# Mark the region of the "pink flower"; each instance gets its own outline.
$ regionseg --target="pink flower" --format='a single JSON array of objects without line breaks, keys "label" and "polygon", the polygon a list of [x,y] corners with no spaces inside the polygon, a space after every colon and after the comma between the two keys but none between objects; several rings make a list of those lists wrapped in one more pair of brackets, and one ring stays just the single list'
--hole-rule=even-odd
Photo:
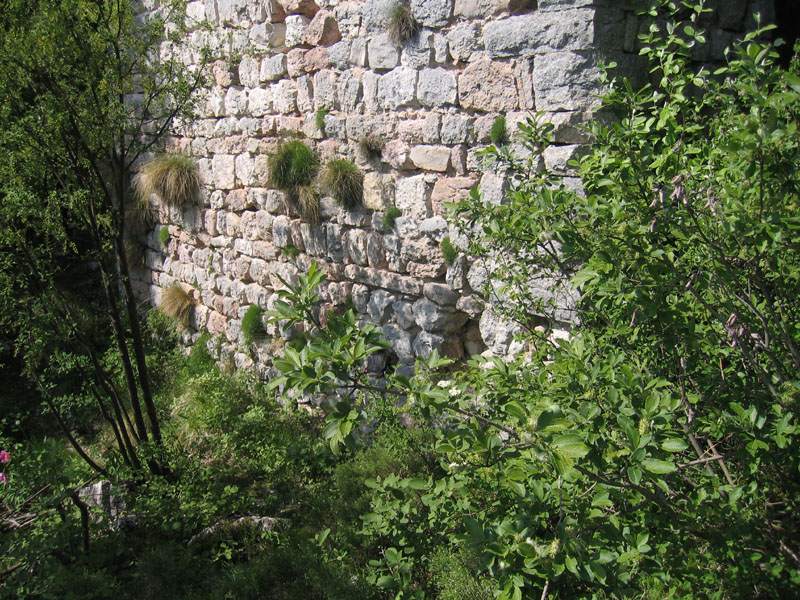
[{"label": "pink flower", "polygon": [[2,484],[7,484],[8,482],[8,480],[5,474],[5,473],[0,472],[0,482],[4,483]]},{"label": "pink flower", "polygon": [[10,461],[10,454],[7,450],[3,450],[1,451],[0,452],[0,463],[6,463]]}]

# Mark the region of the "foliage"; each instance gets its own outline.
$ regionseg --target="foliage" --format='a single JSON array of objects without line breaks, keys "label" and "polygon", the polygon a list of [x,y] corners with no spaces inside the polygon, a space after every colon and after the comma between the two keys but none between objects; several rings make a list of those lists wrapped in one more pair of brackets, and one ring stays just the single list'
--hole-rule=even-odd
[{"label": "foliage", "polygon": [[[323,279],[316,266],[284,298],[273,318],[310,324],[315,337],[303,350],[290,349],[273,364],[283,373],[273,384],[293,394],[334,393],[324,433],[334,450],[357,447],[365,422],[399,430],[398,411],[430,435],[417,445],[426,467],[417,472],[380,474],[366,482],[373,491],[361,533],[380,547],[380,557],[370,561],[370,581],[399,598],[419,598],[443,589],[429,570],[464,549],[474,549],[480,558],[462,572],[451,562],[461,593],[484,593],[489,583],[495,598],[794,597],[800,591],[798,437],[798,260],[797,171],[800,76],[775,68],[773,50],[754,32],[714,75],[691,65],[692,47],[705,41],[699,25],[703,6],[683,2],[689,21],[680,27],[655,19],[642,44],[653,68],[653,84],[638,92],[622,79],[605,101],[620,119],[612,125],[594,124],[595,146],[577,162],[586,194],[579,194],[537,167],[553,127],[531,119],[521,129],[528,159],[490,148],[485,157],[511,174],[512,186],[501,205],[484,202],[477,193],[454,207],[454,216],[471,242],[469,251],[490,268],[491,280],[484,293],[496,311],[516,322],[528,352],[508,360],[475,357],[458,373],[435,353],[418,362],[415,376],[391,375],[379,386],[359,366],[382,347],[371,331],[353,329],[346,317],[332,317],[324,329],[318,319],[315,288]],[[571,302],[572,323],[565,323],[554,296]],[[541,315],[544,327],[531,326],[531,315]],[[552,330],[574,327],[568,339]]]},{"label": "foliage", "polygon": [[402,46],[413,38],[419,32],[419,25],[413,16],[410,4],[404,0],[399,0],[390,10],[388,14],[387,29],[387,33],[392,41],[396,44]]},{"label": "foliage", "polygon": [[170,238],[169,230],[167,226],[163,226],[159,228],[158,236],[158,240],[161,246],[165,247],[169,244]]},{"label": "foliage", "polygon": [[508,140],[508,136],[506,124],[506,120],[504,115],[498,115],[493,122],[490,133],[490,139],[492,143],[497,146],[505,144]]},{"label": "foliage", "polygon": [[[151,206],[137,202],[131,188],[132,167],[159,146],[174,120],[192,113],[193,92],[202,82],[202,65],[197,71],[166,57],[154,61],[154,49],[166,43],[165,20],[172,21],[171,34],[182,36],[183,3],[165,2],[145,20],[135,17],[131,3],[78,0],[55,2],[5,2],[1,17],[0,48],[5,59],[0,67],[0,198],[0,321],[5,343],[13,347],[24,376],[30,380],[44,411],[73,447],[99,473],[108,474],[106,466],[121,458],[127,465],[140,469],[139,447],[160,441],[160,426],[151,387],[142,321],[131,280],[126,243],[141,238],[152,218]],[[114,430],[118,453],[102,459],[91,457],[80,445],[70,422],[78,405],[83,416],[90,405],[94,421],[104,421]],[[164,472],[157,459],[147,464],[151,471]],[[111,352],[118,357],[114,364],[104,360]]]},{"label": "foliage", "polygon": [[325,136],[325,116],[329,113],[329,109],[325,108],[321,108],[316,111],[315,116],[315,124],[318,130]]},{"label": "foliage", "polygon": [[180,208],[185,208],[198,200],[201,185],[198,166],[189,156],[179,153],[159,155],[144,165],[141,171],[134,180],[135,187],[141,203],[148,203],[151,195],[155,194],[168,205]]},{"label": "foliage", "polygon": [[446,236],[440,241],[440,246],[445,260],[447,264],[452,264],[458,256],[459,252],[457,248],[453,245],[449,237],[450,236]]},{"label": "foliage", "polygon": [[263,310],[260,306],[254,304],[249,306],[245,314],[242,318],[241,329],[245,343],[249,344],[262,338],[265,334],[265,332],[262,320]]},{"label": "foliage", "polygon": [[295,192],[299,188],[311,184],[318,170],[318,161],[310,147],[300,140],[284,140],[269,158],[269,166],[271,183],[275,188],[286,191]]},{"label": "foliage", "polygon": [[324,191],[329,194],[342,206],[347,209],[354,209],[361,205],[363,193],[363,175],[355,163],[347,159],[334,159],[327,163],[321,177],[321,186]]},{"label": "foliage", "polygon": [[402,216],[402,211],[395,206],[391,206],[386,209],[383,215],[382,221],[384,229],[390,230],[394,227],[395,221],[398,217]]},{"label": "foliage", "polygon": [[159,307],[164,314],[177,320],[180,325],[184,328],[188,328],[194,306],[194,302],[187,292],[177,283],[173,283],[162,291]]},{"label": "foliage", "polygon": [[362,155],[368,160],[373,159],[380,158],[385,144],[385,142],[382,137],[374,133],[370,133],[359,139],[359,149]]}]

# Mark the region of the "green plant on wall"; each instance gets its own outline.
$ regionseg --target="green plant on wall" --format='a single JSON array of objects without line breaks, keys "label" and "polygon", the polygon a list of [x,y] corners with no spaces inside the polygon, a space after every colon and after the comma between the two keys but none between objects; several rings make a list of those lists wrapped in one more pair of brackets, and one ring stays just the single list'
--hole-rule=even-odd
[{"label": "green plant on wall", "polygon": [[318,171],[318,161],[311,148],[301,140],[285,140],[280,144],[275,152],[269,156],[270,183],[277,189],[296,194],[299,187],[311,184]]},{"label": "green plant on wall", "polygon": [[493,144],[497,146],[502,145],[508,142],[508,134],[507,130],[506,119],[504,115],[498,115],[493,122],[490,134],[490,139]]},{"label": "green plant on wall", "polygon": [[329,109],[325,108],[321,108],[316,111],[315,116],[315,123],[318,130],[325,136],[325,116],[329,113]]},{"label": "green plant on wall", "polygon": [[166,247],[170,240],[170,236],[169,231],[167,226],[163,226],[159,229],[158,236],[158,241],[162,247]]},{"label": "green plant on wall", "polygon": [[310,184],[299,188],[297,192],[297,209],[302,219],[311,224],[316,224],[320,221],[321,214],[320,199],[318,191],[314,185]]},{"label": "green plant on wall", "polygon": [[265,336],[265,331],[262,318],[264,312],[259,305],[252,304],[247,310],[242,319],[241,326],[242,335],[246,344],[250,344],[257,341]]},{"label": "green plant on wall", "polygon": [[369,160],[380,158],[385,144],[385,142],[382,137],[374,133],[370,133],[359,139],[359,149],[363,157]]},{"label": "green plant on wall", "polygon": [[386,209],[383,215],[382,221],[384,229],[391,230],[394,226],[395,221],[398,217],[402,216],[402,212],[395,206],[391,206]]},{"label": "green plant on wall", "polygon": [[403,45],[414,37],[419,32],[419,25],[413,15],[411,7],[408,2],[401,0],[391,8],[388,14],[387,25],[387,33],[392,41],[399,45]]},{"label": "green plant on wall", "polygon": [[355,163],[348,159],[335,159],[328,162],[321,176],[321,186],[324,191],[329,194],[342,206],[347,209],[353,209],[361,205],[363,193],[363,175]]},{"label": "green plant on wall", "polygon": [[189,328],[192,311],[194,307],[194,302],[186,291],[179,285],[179,284],[174,283],[163,290],[160,303],[159,305],[163,313],[176,319],[183,328]]},{"label": "green plant on wall", "polygon": [[151,195],[155,194],[168,205],[180,208],[184,208],[197,201],[201,184],[197,164],[189,157],[180,153],[166,153],[158,156],[144,165],[141,171],[134,180],[140,203],[147,203]]},{"label": "green plant on wall", "polygon": [[459,252],[457,248],[453,245],[448,235],[441,240],[440,245],[444,258],[447,264],[452,264],[458,256]]}]

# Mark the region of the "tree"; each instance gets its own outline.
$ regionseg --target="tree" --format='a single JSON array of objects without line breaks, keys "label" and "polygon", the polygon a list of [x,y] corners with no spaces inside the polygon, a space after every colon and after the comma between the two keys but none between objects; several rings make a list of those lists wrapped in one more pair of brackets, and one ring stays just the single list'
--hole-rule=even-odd
[{"label": "tree", "polygon": [[[2,175],[0,219],[0,322],[25,362],[25,373],[35,381],[43,399],[78,452],[95,470],[105,473],[105,468],[89,457],[71,433],[58,398],[75,398],[75,386],[64,385],[68,373],[79,379],[79,395],[88,396],[113,430],[123,462],[138,469],[141,463],[137,446],[146,442],[160,443],[161,433],[145,353],[145,338],[131,280],[125,241],[138,235],[149,211],[137,204],[131,190],[131,170],[147,152],[157,149],[177,118],[190,114],[194,91],[202,81],[202,68],[188,69],[164,51],[181,36],[182,2],[169,2],[157,12],[136,14],[133,3],[110,0],[68,0],[64,2],[8,2],[4,8],[0,44],[5,59],[0,67],[0,171]],[[171,23],[174,39],[165,38],[166,22]],[[105,358],[110,351],[117,357],[112,362]]]},{"label": "tree", "polygon": [[[435,354],[420,363],[414,378],[390,377],[385,388],[341,374],[342,361],[325,346],[305,349],[276,364],[287,382],[340,393],[328,417],[331,440],[352,437],[369,406],[384,397],[405,398],[404,410],[435,439],[420,450],[435,461],[433,467],[413,478],[386,477],[367,482],[374,491],[371,513],[363,516],[364,532],[383,544],[383,558],[374,562],[373,581],[404,598],[421,597],[432,588],[427,564],[436,549],[473,547],[483,558],[476,576],[491,578],[498,598],[796,597],[800,586],[798,391],[800,387],[799,215],[800,76],[775,67],[776,52],[761,39],[769,27],[748,35],[714,74],[691,63],[691,47],[703,43],[702,3],[663,1],[673,20],[660,27],[657,7],[649,10],[654,22],[641,42],[651,67],[651,84],[637,91],[625,80],[615,81],[604,105],[618,117],[612,125],[593,124],[594,145],[573,165],[581,175],[583,193],[567,188],[552,174],[535,168],[550,139],[551,126],[532,119],[520,129],[528,159],[491,147],[486,158],[512,178],[511,188],[500,206],[484,202],[478,192],[453,208],[453,217],[471,240],[469,252],[488,266],[492,279],[484,297],[521,327],[527,353],[510,360],[476,358],[454,372]],[[577,292],[570,338],[551,335],[559,314],[551,299],[566,286]]]}]

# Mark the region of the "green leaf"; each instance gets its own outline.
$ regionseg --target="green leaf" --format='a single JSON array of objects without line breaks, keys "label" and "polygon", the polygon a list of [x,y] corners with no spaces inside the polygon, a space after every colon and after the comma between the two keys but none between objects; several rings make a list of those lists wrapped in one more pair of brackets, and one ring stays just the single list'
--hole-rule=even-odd
[{"label": "green leaf", "polygon": [[673,463],[666,461],[653,458],[647,458],[642,461],[641,464],[644,469],[655,474],[665,474],[673,472],[678,469]]},{"label": "green leaf", "polygon": [[573,459],[582,457],[589,453],[590,449],[583,441],[580,435],[573,433],[567,433],[559,436],[552,441],[552,446],[557,449],[560,454],[567,458]]},{"label": "green leaf", "polygon": [[677,438],[668,438],[662,442],[661,446],[663,450],[670,452],[677,453],[684,451],[688,448],[688,443],[681,439]]}]

